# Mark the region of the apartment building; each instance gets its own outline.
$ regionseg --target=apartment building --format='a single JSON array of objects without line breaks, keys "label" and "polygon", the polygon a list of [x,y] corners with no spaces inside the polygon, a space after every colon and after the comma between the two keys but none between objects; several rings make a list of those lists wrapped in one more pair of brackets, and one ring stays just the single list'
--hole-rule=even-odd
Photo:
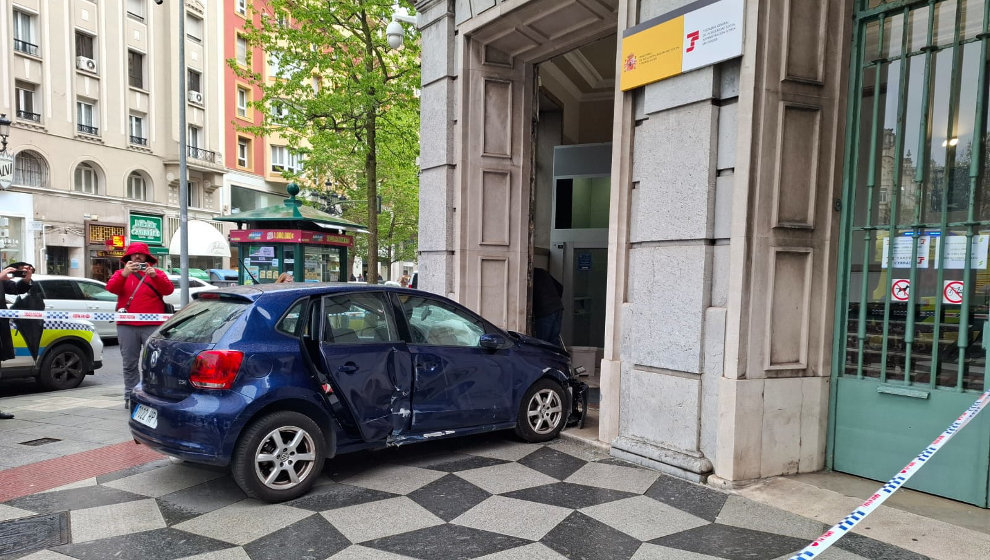
[{"label": "apartment building", "polygon": [[[301,169],[301,160],[287,149],[287,142],[276,137],[257,136],[244,131],[241,127],[263,124],[265,113],[252,105],[262,98],[261,87],[237,76],[231,66],[224,66],[224,96],[227,101],[224,112],[225,137],[223,158],[228,171],[224,178],[225,189],[229,193],[228,212],[234,214],[278,204],[285,199],[288,181],[281,176],[283,171]],[[224,58],[273,81],[278,72],[277,59],[268,56],[260,47],[250,45],[244,33],[249,24],[260,25],[266,11],[266,2],[250,0],[230,0],[225,3],[224,14],[227,23],[224,28]]]},{"label": "apartment building", "polygon": [[[223,212],[224,161],[220,153],[226,131],[222,120],[224,87],[217,77],[223,76],[223,49],[218,47],[223,27],[221,0],[185,1],[185,37],[178,36],[179,2],[156,3],[152,0],[69,0],[57,3],[44,0],[9,0],[0,11],[0,43],[10,47],[0,50],[0,109],[12,122],[8,151],[16,157],[13,184],[0,194],[0,247],[3,263],[15,258],[34,262],[42,272],[106,279],[118,265],[124,242],[143,240],[164,256],[179,224],[179,139],[184,133],[188,142],[188,219],[209,221]],[[185,41],[187,89],[180,99],[178,41]],[[187,127],[180,131],[180,106],[187,108]],[[203,258],[201,266],[222,264],[215,258]]]}]

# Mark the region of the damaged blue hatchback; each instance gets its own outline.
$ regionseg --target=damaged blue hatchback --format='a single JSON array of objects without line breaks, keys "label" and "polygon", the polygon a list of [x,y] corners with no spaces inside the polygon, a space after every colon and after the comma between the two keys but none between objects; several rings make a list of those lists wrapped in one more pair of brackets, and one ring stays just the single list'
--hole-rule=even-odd
[{"label": "damaged blue hatchback", "polygon": [[538,442],[555,438],[577,411],[585,386],[572,377],[568,354],[561,348],[521,334],[504,331],[453,301],[417,290],[349,284],[270,284],[234,287],[197,294],[197,299],[166,322],[148,341],[141,356],[142,381],[133,394],[130,429],[136,441],[185,461],[230,467],[235,481],[249,496],[272,502],[292,499],[308,492],[327,459],[341,453],[512,428],[525,441]]}]

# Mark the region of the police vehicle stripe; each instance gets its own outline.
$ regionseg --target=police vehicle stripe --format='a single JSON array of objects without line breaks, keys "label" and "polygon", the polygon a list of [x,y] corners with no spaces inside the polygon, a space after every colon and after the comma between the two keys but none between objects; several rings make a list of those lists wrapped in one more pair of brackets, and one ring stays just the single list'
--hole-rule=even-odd
[{"label": "police vehicle stripe", "polygon": [[15,319],[21,318],[26,319],[84,320],[107,321],[153,322],[165,321],[173,315],[170,314],[136,313],[88,312],[40,311],[0,309],[0,318]]}]

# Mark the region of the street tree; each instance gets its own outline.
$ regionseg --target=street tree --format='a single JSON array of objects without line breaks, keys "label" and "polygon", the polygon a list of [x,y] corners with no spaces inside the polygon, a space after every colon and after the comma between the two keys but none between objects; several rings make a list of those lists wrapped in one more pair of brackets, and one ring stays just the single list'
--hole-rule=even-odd
[{"label": "street tree", "polygon": [[[249,45],[260,48],[265,55],[265,64],[241,66],[231,59],[228,64],[238,76],[256,85],[262,94],[250,104],[266,116],[261,125],[240,127],[257,136],[281,137],[305,161],[302,171],[284,173],[326,200],[333,194],[346,196],[350,203],[342,208],[346,218],[359,211],[369,230],[367,245],[368,282],[377,282],[379,256],[391,257],[392,249],[380,245],[399,240],[415,254],[415,231],[418,220],[418,186],[416,160],[418,154],[420,61],[418,41],[408,37],[402,49],[389,49],[384,32],[391,19],[393,0],[270,0],[256,3],[244,35]],[[255,66],[264,66],[265,72],[256,72]]]}]

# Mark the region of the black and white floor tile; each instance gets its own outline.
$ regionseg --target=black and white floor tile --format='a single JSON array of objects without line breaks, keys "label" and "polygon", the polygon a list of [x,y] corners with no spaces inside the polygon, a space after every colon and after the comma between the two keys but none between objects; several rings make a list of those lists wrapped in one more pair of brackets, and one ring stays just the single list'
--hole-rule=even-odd
[{"label": "black and white floor tile", "polygon": [[[329,462],[318,485],[304,497],[282,504],[266,504],[246,498],[225,471],[161,461],[0,504],[0,536],[18,529],[16,524],[43,516],[50,527],[59,524],[61,539],[40,540],[32,549],[0,550],[0,559],[229,560],[385,560],[408,559],[448,560],[481,558],[488,560],[644,560],[787,559],[826,529],[821,523],[613,459],[598,449],[565,439],[541,445],[519,443],[503,433],[476,438],[445,441],[335,458]],[[891,559],[922,560],[923,556],[857,535],[850,535],[821,557],[827,560]]]}]

